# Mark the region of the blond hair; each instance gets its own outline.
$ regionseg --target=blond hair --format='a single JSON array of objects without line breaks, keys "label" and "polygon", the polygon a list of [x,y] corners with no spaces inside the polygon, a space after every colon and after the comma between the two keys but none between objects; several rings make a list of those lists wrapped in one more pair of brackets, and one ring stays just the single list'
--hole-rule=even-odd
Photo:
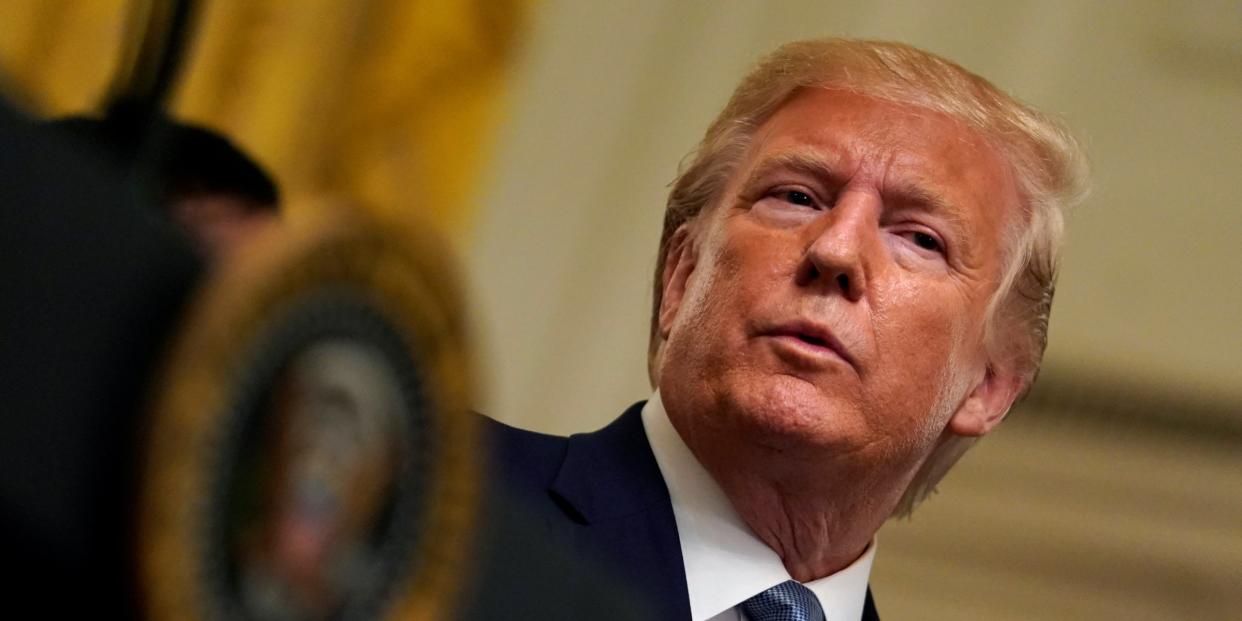
[{"label": "blond hair", "polygon": [[[903,105],[912,105],[946,114],[981,134],[1011,165],[1021,200],[1020,226],[1008,232],[1003,275],[986,315],[985,346],[991,363],[1002,362],[1017,370],[1023,395],[1035,379],[1046,344],[1048,323],[1063,238],[1063,211],[1084,199],[1089,184],[1086,157],[1079,143],[1061,123],[1035,110],[949,60],[901,43],[843,39],[822,39],[787,43],[763,59],[742,81],[682,168],[668,197],[655,274],[653,308],[649,346],[649,374],[654,385],[657,381],[663,341],[658,332],[658,316],[662,298],[663,268],[674,233],[720,199],[724,189],[741,164],[755,131],[800,89],[819,88],[848,91]],[[955,436],[933,449],[898,504],[895,515],[908,514],[934,487],[974,440]]]}]

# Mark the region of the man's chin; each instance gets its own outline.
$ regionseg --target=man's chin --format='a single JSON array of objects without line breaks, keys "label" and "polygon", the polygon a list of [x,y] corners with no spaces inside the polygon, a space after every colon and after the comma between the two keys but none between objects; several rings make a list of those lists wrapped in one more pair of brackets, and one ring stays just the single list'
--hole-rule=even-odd
[{"label": "man's chin", "polygon": [[777,450],[814,449],[845,449],[851,444],[850,438],[859,421],[854,420],[854,415],[859,411],[856,404],[847,399],[825,394],[816,387],[798,378],[785,376],[735,393],[730,409],[743,437],[760,445]]}]

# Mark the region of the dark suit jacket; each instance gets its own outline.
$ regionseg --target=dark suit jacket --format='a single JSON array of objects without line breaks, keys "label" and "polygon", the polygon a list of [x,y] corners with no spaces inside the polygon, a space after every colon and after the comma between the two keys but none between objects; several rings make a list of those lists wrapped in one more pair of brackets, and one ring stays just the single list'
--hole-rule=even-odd
[{"label": "dark suit jacket", "polygon": [[[584,559],[603,561],[616,579],[636,593],[646,594],[655,619],[683,621],[690,618],[689,601],[678,533],[668,491],[646,437],[641,418],[642,401],[628,408],[620,417],[602,429],[565,438],[516,429],[491,420],[485,423],[493,447],[496,475],[532,513],[538,529],[545,529],[546,536],[563,540]],[[869,591],[862,621],[879,619]]]}]

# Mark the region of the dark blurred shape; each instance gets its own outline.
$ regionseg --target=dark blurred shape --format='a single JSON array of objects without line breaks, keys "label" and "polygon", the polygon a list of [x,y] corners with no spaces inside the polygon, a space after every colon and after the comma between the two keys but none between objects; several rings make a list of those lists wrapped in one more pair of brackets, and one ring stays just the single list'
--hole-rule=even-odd
[{"label": "dark blurred shape", "polygon": [[154,364],[185,300],[204,265],[169,220],[144,203],[138,187],[126,182],[119,168],[22,117],[6,103],[0,102],[0,313],[5,335],[0,341],[0,403],[0,535],[7,572],[6,596],[11,609],[35,609],[52,618],[87,612],[109,611],[109,617],[134,615],[128,555],[139,411]]},{"label": "dark blurred shape", "polygon": [[150,201],[159,206],[190,235],[198,249],[213,259],[230,254],[258,229],[273,224],[278,216],[279,190],[267,172],[228,138],[210,129],[173,120],[161,114],[152,114],[138,103],[121,103],[111,107],[103,118],[78,116],[56,119],[48,125],[66,135],[89,157],[99,157],[111,162],[127,177],[152,190]]},{"label": "dark blurred shape", "polygon": [[141,117],[151,117],[160,109],[178,79],[187,45],[193,40],[198,14],[198,0],[138,0],[129,3],[125,28],[121,41],[120,59],[107,98],[109,102],[130,101]]},{"label": "dark blurred shape", "polygon": [[[142,120],[123,107],[112,111],[104,119],[81,116],[65,117],[51,121],[48,125],[86,143],[92,149],[122,165],[135,166],[145,164],[143,140],[156,140],[159,144],[159,158],[150,158],[150,174],[156,185],[157,199],[166,204],[198,194],[223,194],[246,199],[251,211],[276,211],[280,193],[269,175],[250,157],[225,136],[207,128],[177,121],[161,116],[150,122],[146,129]],[[151,135],[141,133],[145,129],[153,130]]]},{"label": "dark blurred shape", "polygon": [[279,192],[266,172],[224,136],[202,127],[177,123],[169,124],[164,139],[163,157],[154,165],[154,174],[161,189],[161,199],[168,204],[200,194],[219,194],[235,196],[246,200],[250,212],[275,212],[279,201]]}]

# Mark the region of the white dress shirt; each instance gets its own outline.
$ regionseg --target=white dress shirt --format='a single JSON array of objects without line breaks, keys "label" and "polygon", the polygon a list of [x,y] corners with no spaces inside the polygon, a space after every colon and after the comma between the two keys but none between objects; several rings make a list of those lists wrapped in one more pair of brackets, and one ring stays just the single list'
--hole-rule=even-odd
[{"label": "white dress shirt", "polygon": [[[678,532],[685,569],[692,621],[744,621],[746,617],[737,605],[764,590],[791,579],[778,555],[750,531],[716,482],[696,459],[668,419],[657,390],[642,410],[642,419],[647,437],[669,492]],[[835,574],[804,584],[816,595],[828,621],[856,621],[861,618],[875,547],[874,540],[857,560]]]}]

